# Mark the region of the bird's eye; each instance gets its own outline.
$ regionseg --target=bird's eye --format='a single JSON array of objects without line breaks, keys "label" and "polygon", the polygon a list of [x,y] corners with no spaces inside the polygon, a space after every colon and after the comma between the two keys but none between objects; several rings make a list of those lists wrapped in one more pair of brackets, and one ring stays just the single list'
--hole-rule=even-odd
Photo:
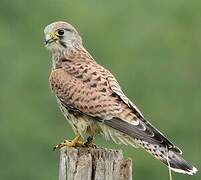
[{"label": "bird's eye", "polygon": [[57,31],[57,34],[60,36],[64,35],[64,31],[65,30],[61,29]]}]

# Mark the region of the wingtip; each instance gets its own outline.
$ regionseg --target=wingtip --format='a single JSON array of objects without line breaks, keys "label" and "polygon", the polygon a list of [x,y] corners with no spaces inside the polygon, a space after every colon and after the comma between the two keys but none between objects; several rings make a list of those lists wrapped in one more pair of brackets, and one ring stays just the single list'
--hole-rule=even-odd
[{"label": "wingtip", "polygon": [[171,148],[170,146],[170,150],[171,150],[181,155],[183,154],[182,150],[176,146],[174,144]]}]

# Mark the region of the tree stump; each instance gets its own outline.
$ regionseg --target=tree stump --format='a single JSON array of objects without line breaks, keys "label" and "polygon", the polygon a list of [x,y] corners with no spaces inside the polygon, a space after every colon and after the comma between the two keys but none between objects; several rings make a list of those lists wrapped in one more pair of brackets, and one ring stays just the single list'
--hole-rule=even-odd
[{"label": "tree stump", "polygon": [[92,148],[67,148],[65,147],[61,149],[60,153],[59,176],[59,180],[132,180],[132,161],[129,159],[124,160],[123,155],[121,150],[101,149],[100,148],[96,149]]}]

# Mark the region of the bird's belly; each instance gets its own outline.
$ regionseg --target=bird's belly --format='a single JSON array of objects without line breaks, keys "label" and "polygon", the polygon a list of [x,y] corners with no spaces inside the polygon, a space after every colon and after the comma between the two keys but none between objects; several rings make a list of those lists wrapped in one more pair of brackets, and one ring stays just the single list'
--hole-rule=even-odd
[{"label": "bird's belly", "polygon": [[103,136],[108,140],[111,140],[118,144],[122,144],[131,145],[135,147],[137,147],[135,140],[131,138],[125,134],[118,131],[108,126],[101,122],[98,122],[94,120],[90,117],[82,114],[70,111],[62,105],[59,99],[57,98],[59,105],[59,106],[65,117],[72,127],[73,130],[75,134],[79,133],[84,139],[85,132],[86,133],[93,136],[97,134],[101,134]]},{"label": "bird's belly", "polygon": [[83,138],[84,136],[84,134],[87,133],[90,135],[94,135],[100,132],[100,129],[97,122],[96,122],[91,118],[89,116],[83,115],[77,112],[73,112],[69,110],[62,105],[60,100],[57,97],[57,100],[59,104],[59,106],[65,117],[71,126],[75,134],[79,133]]}]

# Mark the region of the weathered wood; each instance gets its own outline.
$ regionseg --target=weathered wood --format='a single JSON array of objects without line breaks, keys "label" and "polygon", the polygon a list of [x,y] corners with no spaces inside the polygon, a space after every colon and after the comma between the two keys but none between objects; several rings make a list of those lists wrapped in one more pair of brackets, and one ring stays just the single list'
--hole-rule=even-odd
[{"label": "weathered wood", "polygon": [[59,176],[59,180],[132,180],[132,163],[130,159],[125,160],[124,158],[123,160],[123,155],[121,150],[102,149],[84,148],[69,148],[63,147],[65,148],[62,148],[60,153]]}]

